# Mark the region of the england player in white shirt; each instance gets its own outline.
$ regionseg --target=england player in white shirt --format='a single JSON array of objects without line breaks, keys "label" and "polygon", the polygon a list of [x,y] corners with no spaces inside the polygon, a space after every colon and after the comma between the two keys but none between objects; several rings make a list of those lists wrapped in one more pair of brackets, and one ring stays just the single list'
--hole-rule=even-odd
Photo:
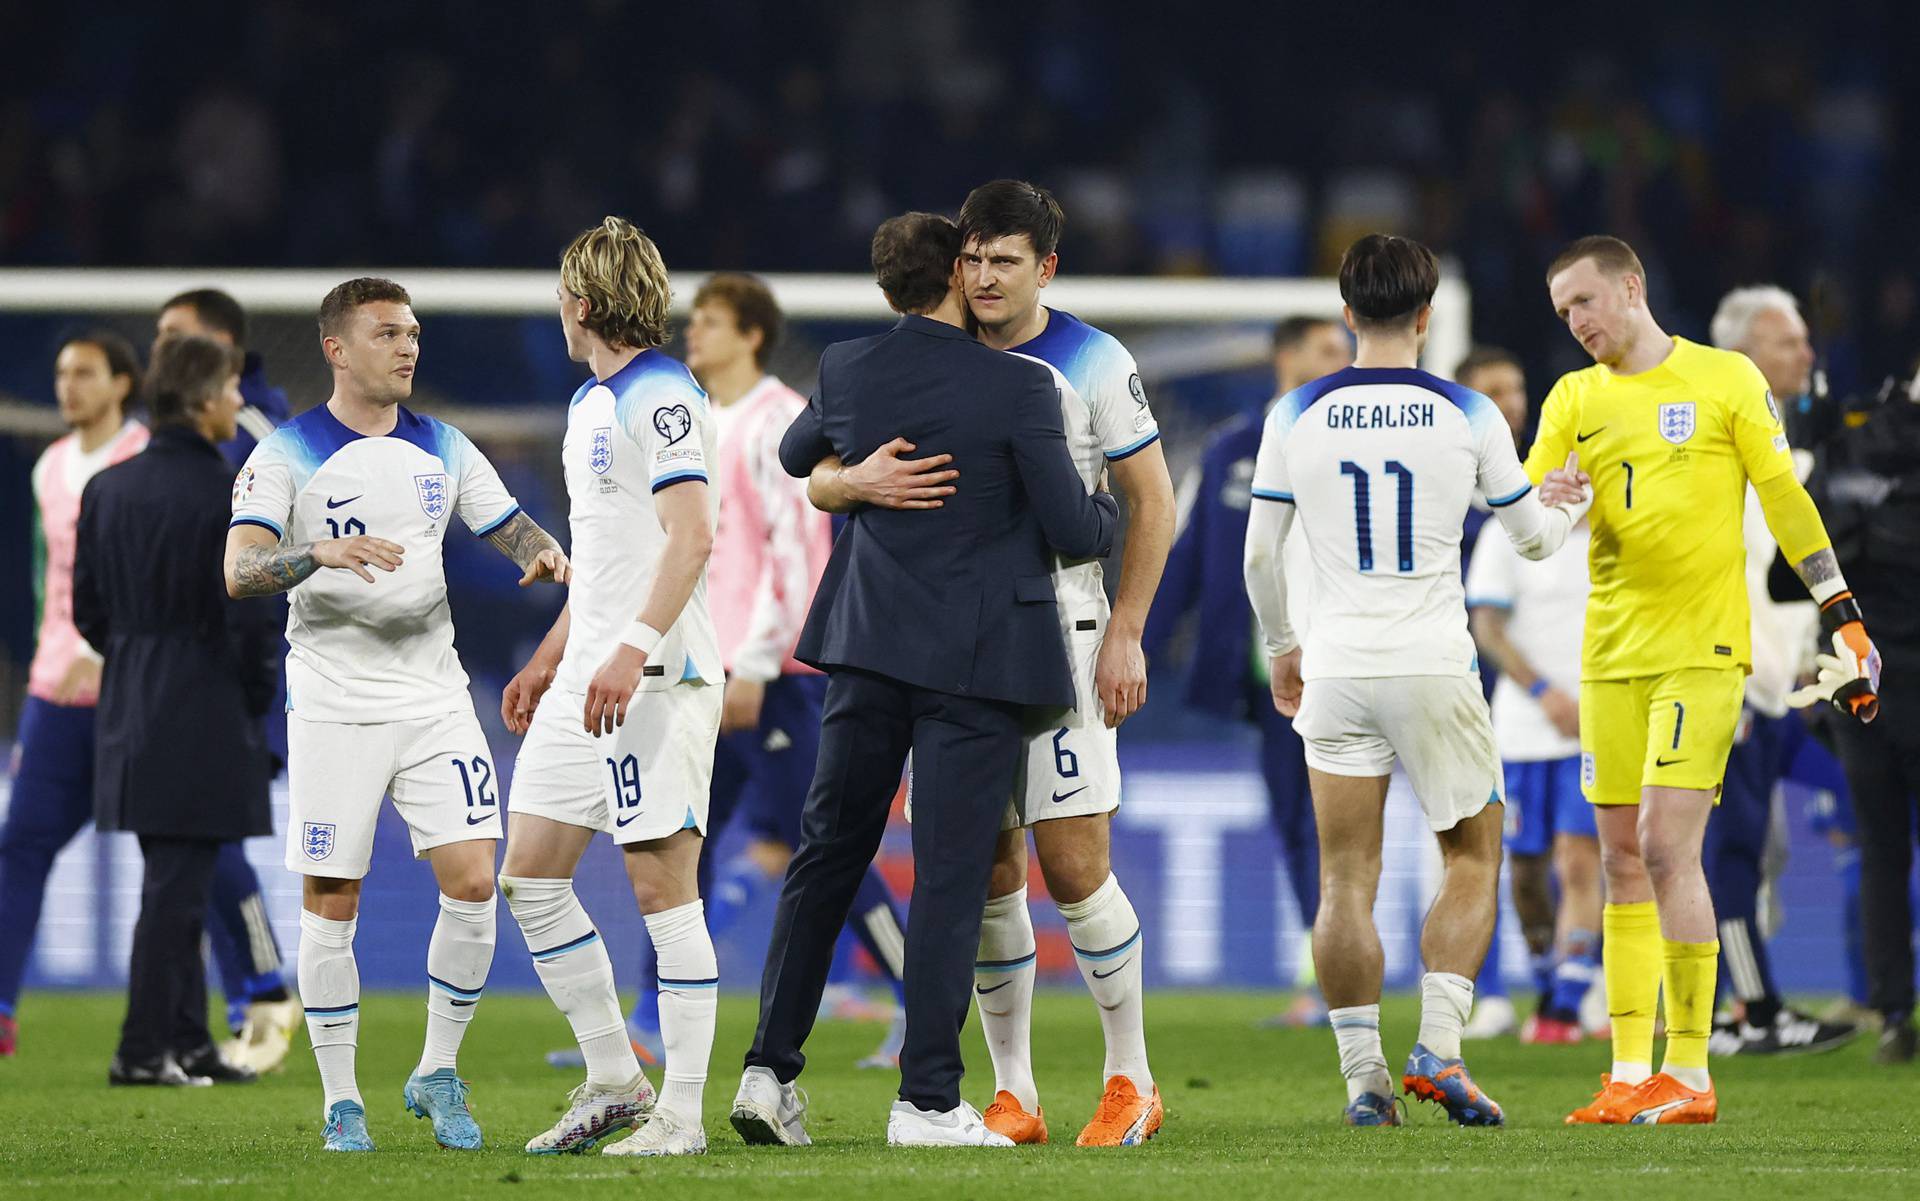
[{"label": "england player in white shirt", "polygon": [[428,859],[440,888],[439,913],[427,956],[428,1021],[424,1054],[403,1091],[408,1109],[432,1120],[437,1142],[467,1150],[482,1144],[454,1060],[490,968],[495,942],[494,851],[501,832],[494,766],[456,654],[440,553],[453,515],[523,568],[522,585],[547,577],[565,584],[570,569],[556,542],[520,510],[487,460],[459,430],[404,409],[418,359],[420,328],[405,290],[388,279],[362,278],[340,284],[323,299],[319,319],[322,347],[335,381],[331,400],[278,428],[258,444],[236,480],[225,567],[228,591],[237,598],[292,590],[287,629],[290,820],[286,865],[304,877],[298,985],[324,1090],[325,1144],[328,1150],[372,1151],[355,1076],[359,983],[353,949],[361,882],[368,869],[380,803],[389,792],[409,828],[415,856]]},{"label": "england player in white shirt", "polygon": [[[706,595],[706,569],[719,508],[708,474],[716,455],[715,424],[706,396],[683,364],[656,349],[668,338],[669,277],[655,245],[631,223],[611,216],[577,237],[561,258],[560,315],[569,355],[594,373],[570,401],[562,459],[570,500],[571,549],[577,563],[569,605],[514,685],[505,710],[532,710],[513,778],[511,829],[500,885],[548,992],[573,1027],[588,1073],[558,1123],[526,1144],[536,1154],[585,1151],[617,1131],[645,1121],[637,1133],[604,1149],[614,1155],[704,1154],[701,1104],[714,1030],[718,969],[696,882],[721,712],[724,676]],[[664,1085],[657,1101],[628,1040],[606,948],[573,890],[572,878],[586,846],[602,830],[618,845],[657,956]]]},{"label": "england player in white shirt", "polygon": [[[1380,873],[1383,813],[1390,772],[1398,759],[1441,845],[1445,876],[1423,930],[1423,1020],[1401,1080],[1408,1093],[1440,1103],[1462,1125],[1501,1125],[1501,1108],[1475,1086],[1460,1059],[1459,1038],[1493,926],[1500,856],[1500,767],[1469,636],[1459,568],[1461,527],[1475,488],[1483,493],[1522,555],[1538,559],[1558,549],[1581,513],[1541,505],[1519,463],[1505,422],[1488,398],[1416,369],[1439,276],[1432,253],[1411,240],[1375,234],[1362,238],[1345,254],[1339,275],[1345,318],[1357,339],[1356,365],[1289,393],[1269,413],[1256,463],[1245,559],[1245,582],[1270,655],[1273,699],[1304,740],[1320,838],[1322,895],[1312,948],[1348,1088],[1347,1122],[1354,1125],[1399,1124],[1377,1024],[1383,955],[1371,913]],[[1297,513],[1309,536],[1315,605],[1304,649],[1296,642],[1287,618],[1287,581],[1279,550]]]},{"label": "england player in white shirt", "polygon": [[[973,189],[962,207],[962,278],[983,343],[1047,363],[1059,383],[1067,439],[1089,493],[1110,473],[1128,506],[1127,530],[1116,597],[1110,609],[1100,562],[1059,560],[1052,578],[1078,696],[1073,710],[1037,712],[996,853],[976,965],[976,999],[995,1071],[995,1096],[982,1117],[988,1128],[1020,1145],[1050,1140],[1033,1073],[1029,1036],[1037,950],[1027,899],[1027,831],[1067,929],[1079,969],[1097,1005],[1106,1045],[1101,1100],[1075,1141],[1084,1146],[1137,1145],[1161,1127],[1163,1106],[1148,1063],[1144,1031],[1142,924],[1110,866],[1110,822],[1122,799],[1116,728],[1146,702],[1146,672],[1140,637],[1173,539],[1176,504],[1157,429],[1133,358],[1118,340],[1067,313],[1041,305],[1039,295],[1055,274],[1064,215],[1050,192],[1022,180],[997,180]],[[813,474],[815,503],[833,511],[865,503],[928,508],[954,489],[947,455],[900,461],[897,443],[848,470],[830,458]]]}]

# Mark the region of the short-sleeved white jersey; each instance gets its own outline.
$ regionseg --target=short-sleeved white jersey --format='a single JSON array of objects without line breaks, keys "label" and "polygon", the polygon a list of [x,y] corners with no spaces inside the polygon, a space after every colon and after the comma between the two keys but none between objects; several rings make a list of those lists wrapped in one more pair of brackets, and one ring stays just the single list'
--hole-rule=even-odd
[{"label": "short-sleeved white jersey", "polygon": [[[1573,528],[1559,551],[1539,561],[1523,558],[1498,522],[1483,523],[1466,573],[1466,606],[1499,608],[1507,612],[1506,636],[1536,673],[1557,689],[1577,697],[1581,676],[1581,649],[1590,587],[1587,558],[1591,534],[1586,523]],[[1494,738],[1504,761],[1527,762],[1565,758],[1580,753],[1579,738],[1560,733],[1534,697],[1503,672],[1495,686],[1491,704]]]},{"label": "short-sleeved white jersey", "polygon": [[456,655],[442,556],[443,535],[455,514],[479,537],[491,533],[520,510],[492,466],[464,434],[448,424],[399,408],[393,432],[372,438],[350,430],[323,404],[277,428],[257,445],[234,482],[231,525],[259,525],[292,544],[368,534],[403,546],[403,564],[392,573],[375,570],[371,585],[347,569],[323,568],[291,590],[288,623],[288,711],[306,719],[342,723],[373,723],[416,719],[470,707],[466,675]]},{"label": "short-sleeved white jersey", "polygon": [[1474,669],[1475,651],[1468,631],[1459,563],[1463,521],[1476,487],[1496,509],[1517,501],[1531,490],[1501,413],[1487,397],[1415,368],[1356,368],[1342,370],[1290,392],[1268,413],[1251,486],[1257,501],[1293,504],[1307,530],[1313,565],[1313,616],[1303,643],[1302,673],[1305,679],[1467,674]]},{"label": "short-sleeved white jersey", "polygon": [[[1160,436],[1133,357],[1115,337],[1065,312],[1050,308],[1046,328],[1028,342],[1009,348],[1009,352],[1040,361],[1054,370],[1061,397],[1064,430],[1074,462],[1089,493],[1096,489],[1108,463],[1128,458],[1155,442]],[[1055,589],[1063,610],[1098,596],[1104,604],[1105,593],[1097,560],[1076,561],[1056,556]]]},{"label": "short-sleeved white jersey", "polygon": [[[717,456],[716,427],[707,396],[682,363],[656,350],[645,350],[605,381],[590,379],[579,388],[570,403],[562,459],[570,501],[570,553],[574,574],[569,598],[571,628],[554,686],[584,694],[597,670],[638,617],[667,539],[654,505],[655,492],[690,480],[707,483]],[[708,609],[705,570],[681,614],[648,658],[639,689],[658,691],[693,678],[715,685],[724,681],[715,628]],[[718,521],[719,490],[709,487],[710,521]]]}]

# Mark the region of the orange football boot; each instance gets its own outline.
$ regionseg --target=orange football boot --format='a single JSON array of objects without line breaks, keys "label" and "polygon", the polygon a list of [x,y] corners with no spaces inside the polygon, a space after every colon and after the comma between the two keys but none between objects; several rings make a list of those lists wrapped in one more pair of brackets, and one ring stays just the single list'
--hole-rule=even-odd
[{"label": "orange football boot", "polygon": [[1081,1131],[1076,1141],[1078,1146],[1129,1146],[1143,1144],[1160,1129],[1164,1113],[1157,1085],[1149,1097],[1141,1097],[1130,1079],[1123,1075],[1115,1075],[1106,1082],[1105,1090],[1093,1118]]},{"label": "orange football boot", "polygon": [[1632,1101],[1633,1111],[1629,1120],[1633,1124],[1713,1124],[1717,1118],[1717,1095],[1711,1086],[1704,1092],[1695,1091],[1665,1072],[1652,1077],[1636,1090]]},{"label": "orange football boot", "polygon": [[987,1128],[1010,1139],[1016,1145],[1045,1145],[1049,1139],[1043,1108],[1037,1106],[1035,1113],[1026,1113],[1013,1093],[1001,1089],[982,1116]]},{"label": "orange football boot", "polygon": [[1627,1124],[1635,1110],[1635,1098],[1640,1086],[1614,1081],[1610,1074],[1602,1073],[1602,1089],[1595,1094],[1591,1103],[1575,1110],[1564,1119],[1565,1124]]}]

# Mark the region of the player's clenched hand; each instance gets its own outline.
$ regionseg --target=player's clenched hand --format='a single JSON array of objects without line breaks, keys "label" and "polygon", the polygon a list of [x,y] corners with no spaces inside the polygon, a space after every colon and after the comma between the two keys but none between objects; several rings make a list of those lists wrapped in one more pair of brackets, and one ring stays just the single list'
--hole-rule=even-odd
[{"label": "player's clenched hand", "polygon": [[1297,716],[1303,690],[1303,684],[1300,672],[1301,662],[1301,649],[1297,647],[1290,651],[1272,657],[1269,664],[1271,693],[1277,712],[1291,719]]},{"label": "player's clenched hand", "polygon": [[766,687],[764,682],[745,679],[735,676],[726,681],[723,697],[723,707],[720,730],[724,734],[753,730],[759,727]]},{"label": "player's clenched hand", "polygon": [[647,655],[630,645],[622,642],[596,671],[587,690],[584,717],[585,728],[596,737],[611,733],[623,723],[632,698],[639,684]]},{"label": "player's clenched hand", "polygon": [[552,669],[530,664],[509,681],[503,693],[501,708],[502,719],[508,730],[517,736],[523,736],[527,733],[534,710],[556,676]]},{"label": "player's clenched hand", "polygon": [[1147,692],[1147,669],[1140,639],[1117,632],[1110,627],[1098,655],[1095,674],[1096,692],[1103,708],[1106,727],[1115,728],[1144,706]]},{"label": "player's clenched hand", "polygon": [[76,656],[54,689],[53,700],[57,705],[79,705],[85,697],[98,695],[102,677],[102,665],[100,661],[82,656]]},{"label": "player's clenched hand", "polygon": [[916,445],[896,436],[856,465],[843,468],[840,478],[857,500],[870,505],[894,509],[932,509],[942,507],[942,498],[956,492],[950,482],[958,477],[958,471],[947,467],[952,461],[952,455],[941,454],[915,459],[904,459],[899,456],[916,450]]},{"label": "player's clenched hand", "polygon": [[563,586],[570,584],[572,575],[572,566],[565,553],[557,548],[550,548],[540,552],[528,566],[519,582],[520,586],[525,587],[541,580],[550,579]]},{"label": "player's clenched hand", "polygon": [[1538,698],[1541,708],[1558,732],[1564,737],[1577,738],[1579,734],[1578,702],[1575,697],[1557,688],[1550,687]]},{"label": "player's clenched hand", "polygon": [[1577,505],[1586,498],[1590,478],[1579,466],[1577,452],[1570,452],[1564,467],[1547,472],[1542,480],[1539,491],[1539,499],[1542,504],[1568,506]]},{"label": "player's clenched hand", "polygon": [[370,565],[390,574],[401,565],[404,549],[400,544],[367,535],[313,542],[312,555],[319,566],[349,569],[368,583],[374,582],[374,576],[366,569]]}]

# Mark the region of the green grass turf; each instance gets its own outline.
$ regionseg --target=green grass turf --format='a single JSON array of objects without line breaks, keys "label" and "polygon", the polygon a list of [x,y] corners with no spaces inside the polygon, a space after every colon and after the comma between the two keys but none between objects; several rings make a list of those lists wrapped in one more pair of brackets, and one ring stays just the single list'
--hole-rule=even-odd
[{"label": "green grass turf", "polygon": [[[822,1024],[810,1046],[811,1149],[744,1148],[725,1120],[754,1013],[748,997],[725,996],[706,1111],[711,1153],[702,1160],[658,1162],[526,1157],[521,1144],[556,1118],[575,1076],[546,1068],[541,1053],[567,1041],[565,1025],[542,996],[492,995],[484,1001],[461,1058],[489,1144],[482,1153],[446,1153],[400,1105],[401,1087],[415,1060],[424,1016],[416,997],[372,995],[363,1006],[360,1076],[377,1155],[330,1155],[320,1151],[318,1077],[301,1037],[285,1072],[255,1085],[205,1090],[108,1089],[103,1079],[122,1004],[108,995],[32,993],[24,1001],[22,1055],[0,1062],[0,1196],[62,1198],[238,1196],[347,1201],[373,1195],[441,1199],[636,1196],[808,1199],[1005,1198],[1210,1198],[1281,1196],[1382,1199],[1420,1188],[1463,1197],[1736,1198],[1920,1196],[1920,1074],[1870,1065],[1866,1038],[1828,1056],[1716,1064],[1723,1119],[1715,1128],[1563,1128],[1561,1116],[1595,1089],[1606,1048],[1521,1048],[1509,1040],[1468,1048],[1478,1081],[1506,1106],[1508,1129],[1464,1130],[1443,1124],[1433,1106],[1415,1105],[1407,1129],[1350,1131],[1338,1123],[1344,1095],[1330,1033],[1256,1029],[1275,1000],[1253,995],[1156,993],[1149,997],[1149,1036],[1169,1117],[1159,1137],[1145,1148],[1093,1151],[1071,1145],[1096,1100],[1101,1042],[1090,1002],[1075,990],[1040,995],[1033,1044],[1055,1144],[1009,1151],[889,1151],[883,1129],[896,1078],[851,1067],[879,1036],[877,1025]],[[1413,1041],[1414,1003],[1390,999],[1385,1023],[1390,1062]],[[991,1099],[988,1057],[969,1023],[967,1096],[980,1105]]]}]

